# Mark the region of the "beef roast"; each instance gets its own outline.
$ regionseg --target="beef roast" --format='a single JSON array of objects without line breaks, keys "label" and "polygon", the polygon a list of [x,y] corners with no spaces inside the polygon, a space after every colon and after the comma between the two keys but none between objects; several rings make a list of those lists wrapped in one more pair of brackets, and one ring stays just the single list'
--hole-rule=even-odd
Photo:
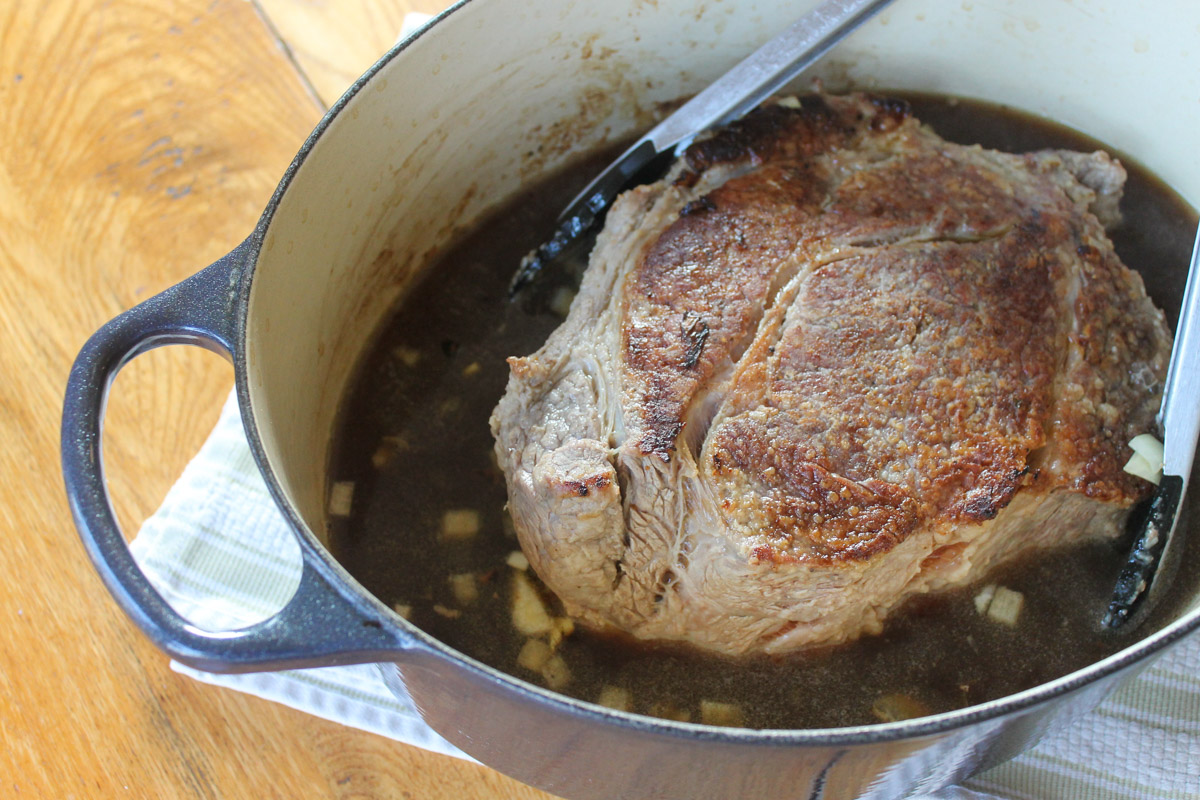
[{"label": "beef roast", "polygon": [[1152,428],[1171,338],[1138,275],[1121,264],[1104,232],[1116,217],[1124,170],[1106,154],[1048,151],[1017,155],[948,143],[920,124],[902,102],[866,96],[815,95],[772,103],[691,147],[663,181],[626,192],[612,207],[566,321],[533,356],[510,359],[512,377],[491,421],[519,540],[533,567],[578,621],[651,639],[678,640],[728,654],[779,653],[838,643],[875,630],[907,597],[963,585],[1018,553],[1117,535],[1128,510],[1147,488],[1122,470],[1131,436]]}]

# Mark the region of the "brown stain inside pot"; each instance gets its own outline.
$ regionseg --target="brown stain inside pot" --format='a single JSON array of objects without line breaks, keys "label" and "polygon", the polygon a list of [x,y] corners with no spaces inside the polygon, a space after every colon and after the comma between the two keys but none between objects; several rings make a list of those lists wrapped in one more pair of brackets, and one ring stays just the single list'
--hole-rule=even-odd
[{"label": "brown stain inside pot", "polygon": [[[506,386],[508,355],[533,352],[562,319],[549,311],[533,315],[506,301],[506,285],[521,256],[546,235],[557,212],[613,153],[600,153],[520,195],[445,253],[380,331],[343,403],[335,443],[334,480],[354,482],[351,514],[331,519],[331,549],[348,571],[381,600],[406,610],[414,623],[464,654],[535,683],[547,683],[546,674],[516,665],[526,638],[514,631],[509,611],[510,567],[505,561],[518,547],[506,514],[504,478],[493,465],[488,416]],[[638,712],[701,721],[700,700],[737,705],[745,726],[782,728],[843,726],[955,709],[1018,692],[1081,668],[1130,644],[1137,637],[1104,635],[1097,626],[1124,554],[1121,548],[1096,544],[1004,566],[976,586],[914,600],[888,622],[882,634],[822,652],[734,661],[671,646],[645,644],[576,630],[556,650],[570,673],[562,692],[594,702],[603,696]],[[1125,158],[1130,174],[1122,206],[1125,222],[1111,234],[1121,259],[1142,274],[1149,292],[1174,326],[1197,214],[1158,180]],[[1061,126],[988,104],[906,93],[916,115],[947,139],[1017,152],[1048,147],[1096,150],[1101,144]],[[1021,592],[1025,603],[1015,628],[978,613],[975,599],[986,584]],[[1149,633],[1184,609],[1191,586],[1181,576],[1155,616],[1136,635]],[[1190,536],[1180,572],[1193,585],[1200,577],[1200,537]]]}]

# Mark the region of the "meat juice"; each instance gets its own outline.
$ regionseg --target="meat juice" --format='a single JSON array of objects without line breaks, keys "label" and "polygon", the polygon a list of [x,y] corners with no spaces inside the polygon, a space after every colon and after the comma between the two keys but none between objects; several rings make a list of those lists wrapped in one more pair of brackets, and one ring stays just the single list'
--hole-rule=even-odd
[{"label": "meat juice", "polygon": [[[564,671],[533,670],[517,663],[527,639],[512,626],[511,557],[519,548],[506,512],[505,478],[494,465],[488,419],[508,380],[506,357],[534,352],[565,315],[567,276],[549,280],[526,302],[508,302],[507,284],[522,256],[548,235],[556,214],[615,152],[598,153],[523,193],[467,234],[426,273],[376,335],[343,402],[334,442],[332,481],[354,483],[353,505],[330,520],[331,550],[348,571],[377,597],[453,648],[490,666],[582,699],[618,705],[642,713],[700,722],[714,708],[734,707],[738,724],[775,728],[834,727],[945,711],[1005,696],[1062,676],[1119,650],[1174,616],[1186,597],[1181,578],[1154,617],[1136,632],[1115,636],[1099,627],[1127,542],[1045,552],[1002,566],[976,585],[913,599],[889,619],[883,632],[843,646],[779,657],[727,659],[676,645],[652,644],[576,629],[555,645]],[[1166,186],[1126,157],[1121,159],[1129,173],[1121,206],[1124,222],[1109,234],[1124,263],[1142,274],[1149,293],[1174,327],[1197,214]],[[998,106],[929,95],[904,94],[915,116],[948,140],[1017,152],[1053,147],[1087,151],[1108,148],[1076,131]],[[1021,593],[1024,602],[1016,624],[1010,626],[979,612],[976,600],[986,586]],[[1180,576],[1200,576],[1200,543],[1190,536]]]}]

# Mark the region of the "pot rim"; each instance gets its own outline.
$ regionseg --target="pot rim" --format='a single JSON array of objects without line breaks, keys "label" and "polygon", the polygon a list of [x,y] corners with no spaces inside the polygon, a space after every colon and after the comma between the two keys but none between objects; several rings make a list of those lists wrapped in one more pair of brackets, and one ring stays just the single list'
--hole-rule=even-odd
[{"label": "pot rim", "polygon": [[[827,728],[763,729],[721,727],[663,719],[609,708],[550,691],[481,662],[453,648],[406,621],[364,588],[319,540],[286,497],[270,463],[259,432],[247,378],[247,329],[251,286],[268,228],[295,176],[332,123],[376,75],[415,42],[436,30],[445,20],[480,0],[458,0],[408,37],[395,45],[366,70],[325,113],[292,159],[248,240],[234,305],[235,318],[233,358],[238,403],[251,452],[274,502],[304,545],[353,591],[353,601],[365,609],[382,614],[409,638],[417,640],[420,649],[499,684],[501,688],[544,702],[559,712],[655,734],[735,744],[787,746],[808,745],[862,745],[921,738],[1016,715],[1137,667],[1200,629],[1200,608],[1195,608],[1154,633],[1089,666],[1015,694],[960,709],[897,722]],[[396,665],[405,663],[401,650]]]}]

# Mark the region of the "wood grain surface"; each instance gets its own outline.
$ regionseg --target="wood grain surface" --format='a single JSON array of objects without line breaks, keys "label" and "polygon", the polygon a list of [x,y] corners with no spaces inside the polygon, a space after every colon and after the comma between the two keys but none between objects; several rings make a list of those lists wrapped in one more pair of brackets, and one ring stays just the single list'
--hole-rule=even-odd
[{"label": "wood grain surface", "polygon": [[[245,0],[12,0],[0,5],[0,328],[0,492],[0,797],[95,798],[530,798],[545,796],[482,767],[419,750],[174,674],[163,655],[118,611],[83,552],[66,507],[58,456],[62,396],[69,365],[88,335],[113,316],[208,264],[246,237],[295,151],[330,101],[392,44],[405,11],[438,11],[444,2]],[[207,434],[233,381],[229,364],[201,350],[176,347],[140,356],[116,381],[104,439],[110,490],[120,518],[129,533],[152,512]]]}]

